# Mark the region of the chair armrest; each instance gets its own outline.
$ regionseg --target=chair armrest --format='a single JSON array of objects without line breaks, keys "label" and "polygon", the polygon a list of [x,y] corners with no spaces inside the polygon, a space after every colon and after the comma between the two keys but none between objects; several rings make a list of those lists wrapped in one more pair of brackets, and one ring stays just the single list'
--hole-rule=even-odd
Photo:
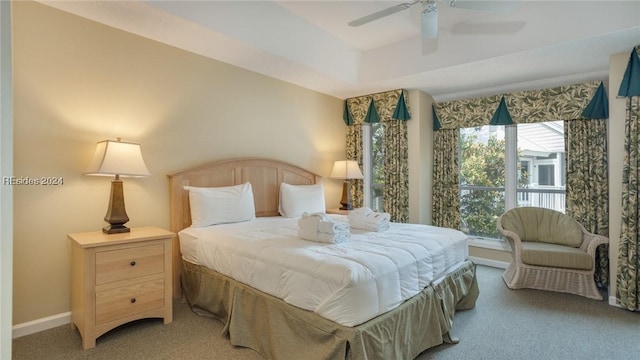
[{"label": "chair armrest", "polygon": [[519,235],[513,231],[507,230],[502,227],[502,216],[499,216],[497,223],[497,229],[505,238],[509,244],[512,249],[512,255],[515,261],[521,264],[522,260],[521,258],[522,248],[522,241]]},{"label": "chair armrest", "polygon": [[609,244],[609,240],[606,236],[599,235],[584,231],[583,234],[583,241],[580,247],[580,249],[586,252],[591,256],[595,256],[596,250],[599,245],[605,244]]}]

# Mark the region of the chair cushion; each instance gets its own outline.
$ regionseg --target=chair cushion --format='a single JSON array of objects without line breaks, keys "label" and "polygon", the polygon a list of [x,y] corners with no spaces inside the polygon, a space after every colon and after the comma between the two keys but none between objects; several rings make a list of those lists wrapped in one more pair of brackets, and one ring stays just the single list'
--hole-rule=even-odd
[{"label": "chair cushion", "polygon": [[530,265],[575,269],[584,270],[591,270],[594,262],[592,256],[581,250],[576,248],[565,246],[540,242],[522,242],[522,259],[523,263]]},{"label": "chair cushion", "polygon": [[544,208],[526,207],[511,209],[503,215],[502,222],[503,229],[514,232],[519,235],[522,241],[539,242],[569,246],[576,248],[582,244],[583,238],[583,233],[578,223],[571,217],[560,212]]}]

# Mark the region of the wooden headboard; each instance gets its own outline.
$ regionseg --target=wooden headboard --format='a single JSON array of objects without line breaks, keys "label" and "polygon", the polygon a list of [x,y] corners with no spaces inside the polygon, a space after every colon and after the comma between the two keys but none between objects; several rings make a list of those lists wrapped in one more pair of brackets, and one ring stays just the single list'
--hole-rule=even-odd
[{"label": "wooden headboard", "polygon": [[[209,187],[216,187],[238,185],[247,182],[251,183],[254,196],[254,202],[257,216],[278,216],[279,194],[280,184],[284,182],[295,185],[309,185],[317,183],[319,176],[294,165],[275,160],[259,158],[241,158],[214,162],[173,173],[168,175],[170,182],[170,230],[176,234],[181,230],[191,225],[188,190],[184,190],[184,186]],[[178,237],[176,236],[173,242],[173,280],[174,298],[180,298],[182,293],[180,278],[182,263]]]}]

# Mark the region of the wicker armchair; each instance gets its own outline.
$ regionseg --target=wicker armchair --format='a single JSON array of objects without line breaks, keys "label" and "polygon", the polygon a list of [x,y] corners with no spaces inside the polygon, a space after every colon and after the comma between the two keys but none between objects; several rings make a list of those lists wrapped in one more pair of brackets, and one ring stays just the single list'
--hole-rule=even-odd
[{"label": "wicker armchair", "polygon": [[603,300],[594,279],[596,249],[599,245],[608,243],[608,238],[588,232],[584,227],[571,217],[555,210],[530,207],[523,207],[508,210],[497,220],[497,229],[506,238],[512,249],[513,260],[504,273],[503,278],[507,286],[512,289],[530,288],[575,294],[594,299]]}]

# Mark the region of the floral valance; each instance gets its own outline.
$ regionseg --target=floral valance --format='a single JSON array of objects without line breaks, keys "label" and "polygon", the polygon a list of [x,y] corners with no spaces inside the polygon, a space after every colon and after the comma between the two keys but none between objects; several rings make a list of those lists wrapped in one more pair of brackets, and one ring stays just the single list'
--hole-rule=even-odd
[{"label": "floral valance", "polygon": [[487,125],[498,120],[493,119],[500,108],[500,118],[506,118],[508,114],[513,123],[532,123],[553,120],[571,120],[583,118],[582,113],[591,101],[601,82],[595,81],[586,83],[563,86],[552,88],[517,92],[508,94],[502,94],[478,98],[438,103],[434,104],[434,109],[441,129],[452,129]]},{"label": "floral valance", "polygon": [[345,100],[343,119],[347,125],[370,123],[385,122],[393,120],[410,120],[410,113],[407,98],[407,91],[403,89],[399,89],[391,91],[351,98]]}]

